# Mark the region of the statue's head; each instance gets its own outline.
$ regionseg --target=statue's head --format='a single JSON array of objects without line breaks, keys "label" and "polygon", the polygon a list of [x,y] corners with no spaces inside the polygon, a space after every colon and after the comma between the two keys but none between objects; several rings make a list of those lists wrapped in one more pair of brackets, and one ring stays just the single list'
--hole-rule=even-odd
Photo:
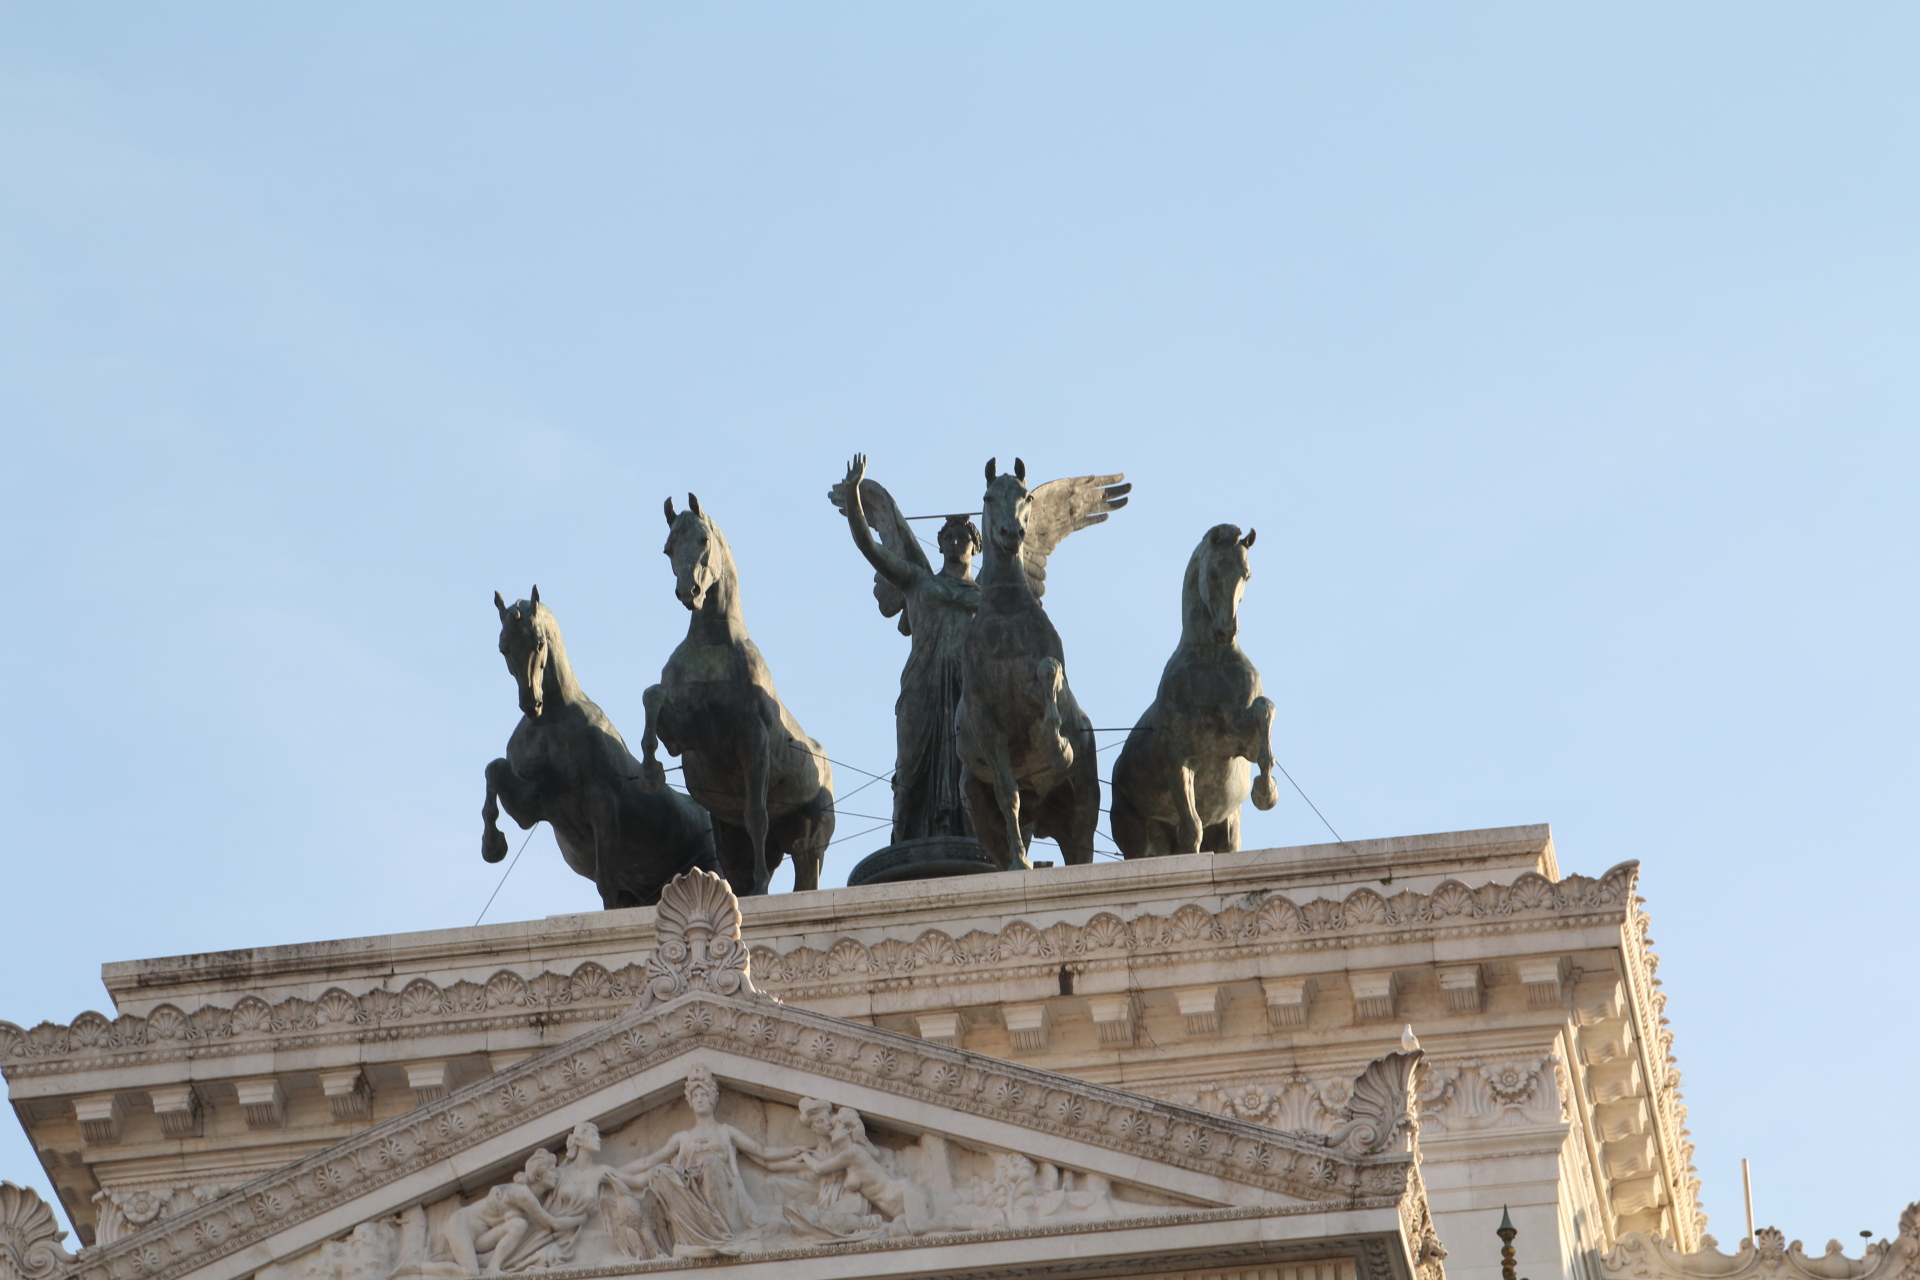
[{"label": "statue's head", "polygon": [[970,564],[972,559],[984,546],[979,528],[968,517],[961,515],[949,515],[937,535],[938,546],[949,565],[963,566]]},{"label": "statue's head", "polygon": [[591,1122],[581,1122],[575,1126],[569,1135],[566,1144],[566,1153],[569,1160],[577,1159],[582,1152],[590,1155],[598,1152],[601,1148],[601,1137],[597,1126]]},{"label": "statue's head", "polygon": [[557,1158],[552,1151],[545,1148],[537,1148],[530,1155],[522,1172],[515,1175],[514,1180],[527,1186],[537,1194],[543,1195],[557,1184]]},{"label": "statue's head", "polygon": [[520,600],[509,606],[496,590],[494,600],[501,622],[499,649],[518,686],[520,707],[525,715],[537,717],[542,713],[545,676],[555,626],[552,614],[541,605],[537,585],[532,588],[530,599]]},{"label": "statue's head", "polygon": [[830,1131],[834,1140],[842,1142],[856,1142],[866,1145],[871,1145],[868,1141],[862,1116],[852,1107],[841,1106],[834,1113]]},{"label": "statue's head", "polygon": [[1249,550],[1255,539],[1255,531],[1248,531],[1243,539],[1237,525],[1221,524],[1210,529],[1196,549],[1192,561],[1194,583],[1214,641],[1225,645],[1237,637],[1237,613],[1250,573]]},{"label": "statue's head", "polygon": [[825,1100],[814,1098],[802,1098],[797,1106],[802,1121],[809,1130],[823,1137],[830,1136],[832,1131],[834,1109],[832,1104]]},{"label": "statue's head", "polygon": [[717,1083],[709,1067],[704,1064],[696,1064],[689,1072],[684,1088],[686,1100],[696,1115],[704,1117],[712,1114],[717,1105],[719,1090]]},{"label": "statue's head", "polygon": [[1026,485],[1024,461],[1016,457],[1014,471],[1009,474],[997,474],[997,460],[989,460],[985,470],[987,486],[983,499],[983,519],[985,526],[985,544],[1004,558],[1016,555],[1024,541],[1032,500]]},{"label": "statue's head", "polygon": [[696,495],[689,493],[687,510],[676,513],[672,499],[666,499],[664,510],[670,533],[664,549],[675,574],[675,595],[689,611],[697,612],[704,606],[711,592],[731,564],[730,550],[718,526],[703,514]]}]

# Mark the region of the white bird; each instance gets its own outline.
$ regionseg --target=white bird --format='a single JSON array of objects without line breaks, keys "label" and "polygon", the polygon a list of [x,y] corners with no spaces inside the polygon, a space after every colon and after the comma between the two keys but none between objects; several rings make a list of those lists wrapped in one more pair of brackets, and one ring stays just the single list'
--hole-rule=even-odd
[{"label": "white bird", "polygon": [[1420,1044],[1410,1023],[1405,1026],[1400,1039],[1401,1049],[1406,1052],[1412,1052],[1420,1049]]}]

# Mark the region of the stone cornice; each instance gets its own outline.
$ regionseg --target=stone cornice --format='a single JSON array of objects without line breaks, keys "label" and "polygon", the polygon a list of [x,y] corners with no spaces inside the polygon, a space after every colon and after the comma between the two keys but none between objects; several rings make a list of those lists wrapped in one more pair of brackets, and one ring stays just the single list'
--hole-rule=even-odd
[{"label": "stone cornice", "polygon": [[203,1205],[80,1255],[70,1274],[78,1280],[172,1280],[545,1116],[672,1058],[706,1047],[837,1080],[1255,1187],[1332,1209],[1398,1208],[1417,1188],[1416,1154],[1411,1148],[1370,1153],[1309,1135],[1288,1133],[779,1004],[748,989],[735,996],[701,990],[628,1014],[556,1048],[349,1138]]},{"label": "stone cornice", "polygon": [[[830,920],[849,932],[872,925],[938,927],[953,920],[997,916],[1070,916],[1091,898],[1170,904],[1277,890],[1300,894],[1387,880],[1430,887],[1446,876],[1504,879],[1529,871],[1558,877],[1549,827],[1534,825],[1220,854],[1188,855],[948,880],[762,896],[741,902],[744,933],[751,939],[806,936]],[[194,954],[106,964],[102,978],[120,1010],[166,1001],[190,1010],[233,991],[318,991],[336,983],[355,991],[388,972],[417,974],[460,969],[475,952],[519,957],[514,967],[526,973],[554,967],[554,959],[590,955],[601,960],[638,954],[654,945],[655,910],[634,908],[473,927]]]},{"label": "stone cornice", "polygon": [[1644,1071],[1660,1123],[1654,1126],[1674,1203],[1675,1228],[1682,1251],[1699,1249],[1706,1221],[1700,1198],[1701,1182],[1694,1168],[1695,1151],[1685,1124],[1687,1113],[1679,1087],[1681,1076],[1673,1050],[1674,1035],[1664,1011],[1667,1000],[1656,975],[1659,961],[1652,949],[1649,918],[1641,898],[1633,894],[1622,948],[1630,994],[1629,1004],[1643,1022],[1638,1042]]},{"label": "stone cornice", "polygon": [[[1534,873],[1474,889],[1457,880],[1442,881],[1430,893],[1357,889],[1338,900],[1321,896],[1301,903],[1279,893],[1250,892],[1218,912],[1192,902],[1163,915],[1147,912],[1126,919],[1103,910],[1081,924],[1058,920],[1042,927],[1018,918],[993,933],[975,930],[954,937],[937,928],[922,930],[911,942],[891,937],[870,944],[844,935],[824,949],[752,947],[754,979],[786,999],[802,1001],[913,984],[943,985],[988,976],[1149,963],[1177,964],[1219,958],[1425,940],[1437,936],[1624,924],[1634,910],[1638,863],[1629,860],[1596,878],[1574,875],[1555,881]],[[84,1013],[67,1025],[46,1022],[29,1030],[0,1020],[0,1070],[10,1080],[59,1074],[94,1065],[114,1066],[382,1039],[410,1038],[556,1021],[605,1021],[642,995],[650,978],[639,964],[613,969],[587,961],[566,974],[543,971],[529,977],[504,967],[483,983],[461,980],[443,987],[422,976],[393,992],[383,987],[354,994],[336,986],[313,1000],[293,996],[273,1004],[252,995],[230,1007],[208,1004],[189,1011],[164,1003],[145,1016]]]}]

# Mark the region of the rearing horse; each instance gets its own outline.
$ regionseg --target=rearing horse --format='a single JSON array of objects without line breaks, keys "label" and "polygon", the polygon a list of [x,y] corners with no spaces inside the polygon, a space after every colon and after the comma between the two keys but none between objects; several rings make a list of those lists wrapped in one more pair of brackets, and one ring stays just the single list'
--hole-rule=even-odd
[{"label": "rearing horse", "polygon": [[[1269,738],[1275,707],[1263,694],[1259,673],[1238,644],[1238,608],[1250,575],[1248,552],[1256,537],[1229,523],[1210,528],[1191,555],[1182,584],[1182,640],[1165,666],[1155,700],[1130,733],[1114,766],[1111,819],[1113,838],[1126,858],[1201,852],[1235,852],[1240,846],[1240,806],[1250,795],[1257,809],[1269,810],[1278,800]],[[1249,761],[1258,763],[1259,777],[1252,781]]]},{"label": "rearing horse", "polygon": [[1092,727],[1066,683],[1062,642],[1040,603],[1047,556],[1066,534],[1101,520],[1127,502],[1121,476],[1092,476],[1052,482],[1028,492],[1023,461],[1017,458],[1013,474],[997,475],[994,460],[985,466],[988,485],[983,501],[985,543],[979,582],[982,600],[963,641],[961,698],[956,727],[967,805],[981,847],[1004,870],[1030,867],[1025,848],[1032,833],[1057,840],[1068,864],[1091,863],[1100,808],[1098,765]]},{"label": "rearing horse", "polygon": [[676,514],[670,497],[664,505],[670,532],[665,548],[676,577],[675,595],[692,614],[687,636],[667,661],[660,683],[646,690],[643,752],[650,777],[662,769],[654,757],[657,743],[682,758],[686,788],[712,815],[719,863],[737,895],[766,894],[782,853],[793,858],[796,890],[814,890],[835,823],[830,766],[819,743],[808,737],[780,700],[768,668],[744,625],[736,566],[724,535],[690,493],[688,510]]},{"label": "rearing horse", "polygon": [[495,825],[501,805],[524,830],[543,820],[549,822],[567,863],[579,874],[594,881],[606,908],[653,905],[667,881],[689,868],[717,866],[708,816],[691,798],[666,786],[662,773],[645,778],[615,726],[582,689],[570,665],[558,623],[534,587],[530,599],[508,605],[497,591],[493,597],[501,622],[499,649],[517,684],[522,717],[509,739],[506,755],[487,765],[482,854],[487,862],[499,862],[507,852],[507,840]]}]

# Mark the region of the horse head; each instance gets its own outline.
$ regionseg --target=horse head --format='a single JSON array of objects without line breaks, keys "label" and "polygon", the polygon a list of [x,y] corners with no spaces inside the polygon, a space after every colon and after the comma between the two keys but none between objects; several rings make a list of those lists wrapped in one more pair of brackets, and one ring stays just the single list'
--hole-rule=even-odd
[{"label": "horse head", "polygon": [[1016,457],[1014,472],[1010,474],[997,474],[997,459],[991,459],[986,465],[987,488],[983,500],[983,520],[985,527],[985,550],[994,552],[1003,562],[1018,558],[1024,539],[1033,500],[1025,483],[1024,461]]},{"label": "horse head", "polygon": [[699,613],[716,593],[716,587],[726,587],[725,595],[733,594],[728,583],[735,573],[729,546],[717,524],[703,514],[696,496],[690,493],[688,510],[676,514],[671,497],[666,500],[664,510],[670,533],[663,551],[670,559],[676,579],[675,595],[689,611]]},{"label": "horse head", "polygon": [[529,599],[519,600],[509,607],[497,590],[493,597],[501,620],[499,649],[518,686],[519,704],[525,716],[539,717],[543,710],[547,668],[557,637],[557,624],[552,613],[541,604],[536,584]]},{"label": "horse head", "polygon": [[1248,551],[1257,536],[1251,529],[1242,539],[1239,528],[1231,524],[1220,524],[1209,530],[1194,552],[1190,566],[1190,578],[1193,597],[1189,611],[1191,621],[1203,628],[1202,637],[1220,644],[1232,643],[1237,637],[1237,613],[1250,573]]}]

